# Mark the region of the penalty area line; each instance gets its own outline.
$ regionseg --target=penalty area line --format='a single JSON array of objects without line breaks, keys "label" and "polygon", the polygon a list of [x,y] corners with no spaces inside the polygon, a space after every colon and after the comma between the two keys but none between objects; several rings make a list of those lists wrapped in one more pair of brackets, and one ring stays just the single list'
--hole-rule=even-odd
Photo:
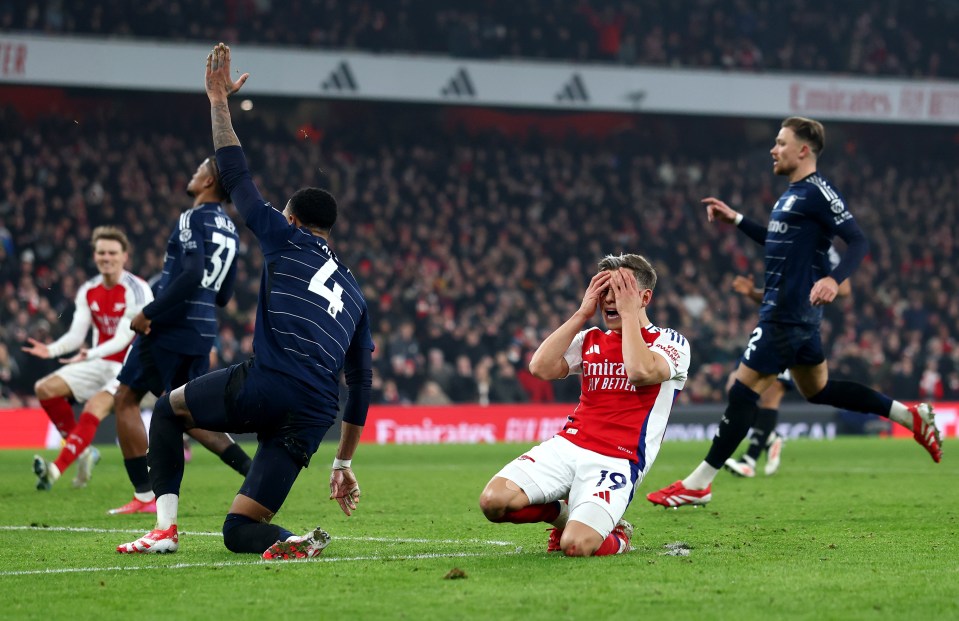
[{"label": "penalty area line", "polygon": [[117,571],[210,568],[246,566],[278,566],[290,564],[351,562],[360,561],[398,561],[451,558],[480,558],[512,555],[517,552],[505,553],[430,553],[407,555],[336,557],[321,557],[310,559],[303,559],[280,561],[270,561],[259,559],[252,561],[230,561],[207,563],[179,563],[167,565],[91,567],[71,568],[52,568],[36,570],[22,570],[0,571],[0,576],[16,576],[85,573]]}]

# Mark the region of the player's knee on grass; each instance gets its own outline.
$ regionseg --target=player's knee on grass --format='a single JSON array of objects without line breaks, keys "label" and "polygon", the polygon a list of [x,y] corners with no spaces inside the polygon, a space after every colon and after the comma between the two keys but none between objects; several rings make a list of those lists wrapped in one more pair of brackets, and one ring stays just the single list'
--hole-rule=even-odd
[{"label": "player's knee on grass", "polygon": [[597,551],[604,541],[605,537],[591,527],[580,522],[570,522],[564,530],[561,539],[561,549],[566,556],[573,556],[582,557],[591,556]]},{"label": "player's knee on grass", "polygon": [[231,513],[226,516],[223,526],[223,538],[225,547],[233,553],[248,553],[261,554],[276,542],[284,540],[293,535],[289,531],[273,524],[258,522],[244,515]]},{"label": "player's knee on grass", "polygon": [[510,506],[512,502],[517,495],[522,493],[522,489],[513,481],[500,477],[494,477],[484,489],[479,498],[479,505],[485,516],[490,521],[497,522],[501,520],[508,511],[523,508]]}]

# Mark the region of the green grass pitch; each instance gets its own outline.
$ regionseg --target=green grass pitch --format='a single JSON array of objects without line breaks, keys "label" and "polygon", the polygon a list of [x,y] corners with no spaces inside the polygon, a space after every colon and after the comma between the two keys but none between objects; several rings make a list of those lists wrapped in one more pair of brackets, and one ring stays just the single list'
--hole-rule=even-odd
[{"label": "green grass pitch", "polygon": [[[959,461],[950,458],[948,442],[944,462],[936,466],[919,446],[908,441],[845,437],[829,442],[794,441],[786,445],[780,474],[746,481],[721,472],[714,486],[714,500],[706,508],[667,510],[649,505],[644,494],[684,476],[706,453],[705,443],[667,443],[624,517],[635,524],[634,551],[618,557],[575,559],[545,553],[545,525],[487,524],[476,502],[487,479],[527,447],[515,445],[435,446],[361,446],[353,463],[364,494],[357,514],[347,519],[328,498],[328,474],[334,445],[324,443],[275,520],[298,534],[321,524],[335,538],[322,557],[310,561],[279,563],[227,552],[218,533],[240,478],[199,446],[187,470],[180,504],[181,551],[171,555],[120,556],[114,546],[151,529],[152,516],[108,516],[105,509],[125,503],[131,495],[118,450],[108,447],[88,489],[71,488],[72,468],[50,492],[35,491],[29,451],[0,451],[0,618],[23,619],[496,619],[786,619],[959,619]],[[667,556],[664,544],[688,543],[689,557]],[[465,572],[464,579],[444,579],[453,567]]]}]

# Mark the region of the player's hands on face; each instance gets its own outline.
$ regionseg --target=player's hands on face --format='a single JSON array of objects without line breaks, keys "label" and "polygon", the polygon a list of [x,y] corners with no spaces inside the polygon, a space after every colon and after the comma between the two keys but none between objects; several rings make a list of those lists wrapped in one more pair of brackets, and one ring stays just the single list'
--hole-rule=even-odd
[{"label": "player's hands on face", "polygon": [[827,276],[817,281],[814,285],[810,293],[810,303],[814,306],[819,306],[831,303],[837,297],[839,286],[835,279],[830,276]]},{"label": "player's hands on face", "polygon": [[43,359],[49,358],[49,350],[47,345],[35,339],[27,337],[28,345],[21,348],[24,352]]},{"label": "player's hands on face", "polygon": [[754,289],[754,282],[752,276],[746,276],[738,275],[733,278],[732,287],[735,292],[745,296],[750,295]]},{"label": "player's hands on face", "polygon": [[351,468],[339,468],[332,470],[330,480],[330,499],[337,501],[342,511],[349,517],[356,509],[360,498],[360,489],[356,478]]},{"label": "player's hands on face", "polygon": [[700,201],[706,205],[708,221],[713,222],[717,220],[728,223],[734,223],[738,213],[721,200],[713,197],[707,197]]},{"label": "player's hands on face", "polygon": [[579,312],[587,318],[592,317],[596,311],[606,293],[610,281],[611,271],[604,270],[593,276],[585,293]]},{"label": "player's hands on face", "polygon": [[234,82],[231,75],[231,69],[230,48],[221,42],[213,48],[206,60],[206,71],[205,84],[207,93],[211,103],[221,103],[226,101],[229,96],[238,92],[249,77],[249,73],[243,74]]},{"label": "player's hands on face", "polygon": [[88,351],[86,347],[81,347],[77,354],[69,358],[62,358],[58,361],[63,364],[68,364],[87,360],[87,351]]},{"label": "player's hands on face", "polygon": [[131,328],[138,334],[146,335],[150,333],[150,327],[152,322],[142,311],[136,315],[131,322]]},{"label": "player's hands on face", "polygon": [[610,283],[615,295],[617,311],[621,317],[628,316],[632,317],[639,313],[642,308],[642,299],[641,292],[635,277],[631,271],[626,268],[621,268],[612,273]]}]

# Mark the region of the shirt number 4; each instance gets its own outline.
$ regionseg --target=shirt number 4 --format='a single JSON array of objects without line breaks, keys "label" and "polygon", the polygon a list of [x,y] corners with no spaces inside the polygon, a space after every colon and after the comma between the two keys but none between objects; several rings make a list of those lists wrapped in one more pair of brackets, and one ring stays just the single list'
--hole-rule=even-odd
[{"label": "shirt number 4", "polygon": [[308,287],[309,291],[313,292],[329,302],[329,306],[326,311],[334,318],[338,313],[344,309],[344,303],[342,299],[343,287],[334,281],[332,289],[325,284],[337,270],[337,264],[332,260],[328,260],[314,275],[311,279]]}]

